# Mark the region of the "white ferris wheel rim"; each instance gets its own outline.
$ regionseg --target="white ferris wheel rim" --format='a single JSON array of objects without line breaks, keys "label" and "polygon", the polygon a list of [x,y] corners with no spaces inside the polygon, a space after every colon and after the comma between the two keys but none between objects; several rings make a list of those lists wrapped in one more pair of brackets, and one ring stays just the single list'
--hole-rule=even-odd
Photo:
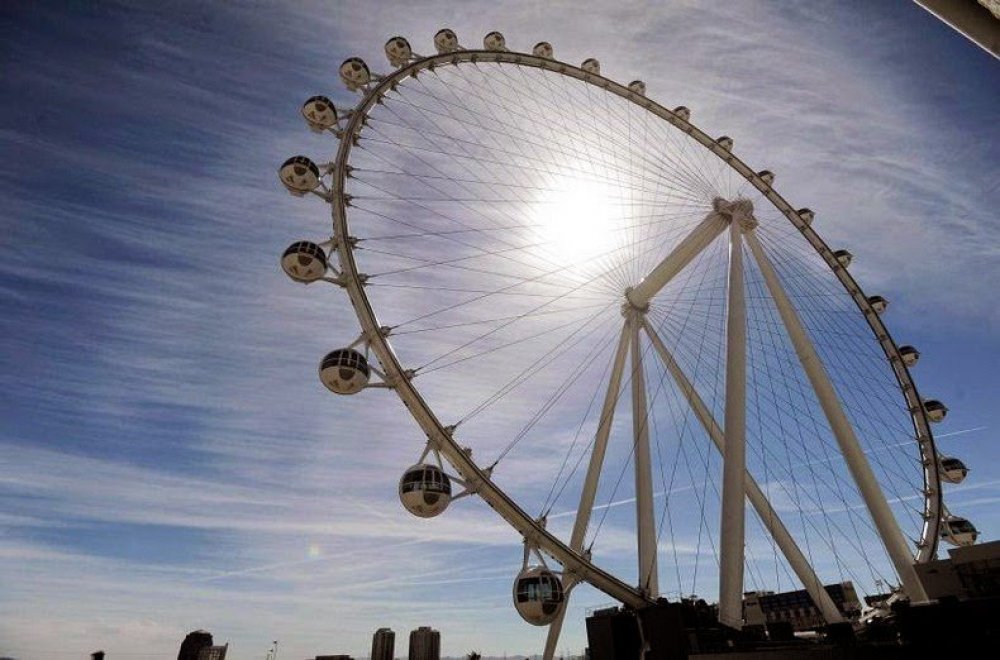
[{"label": "white ferris wheel rim", "polygon": [[403,80],[439,66],[484,63],[505,63],[537,68],[576,79],[634,103],[698,142],[754,186],[808,241],[852,297],[890,363],[909,410],[921,458],[924,488],[923,524],[913,561],[920,564],[935,558],[943,509],[937,455],[929,420],[916,387],[895,343],[880,317],[847,269],[839,267],[834,253],[797,211],[755,171],[693,124],[649,98],[611,80],[557,60],[508,51],[461,50],[418,59],[369,85],[343,129],[336,158],[332,166],[332,212],[334,245],[339,257],[342,281],[366,337],[394,390],[423,431],[467,484],[529,542],[559,562],[574,579],[584,581],[627,605],[638,607],[652,602],[638,589],[592,563],[589,557],[570,548],[564,541],[545,529],[544,523],[531,516],[493,482],[488,471],[480,467],[452,436],[452,429],[442,423],[414,385],[408,371],[400,361],[365,292],[366,277],[358,270],[348,218],[349,199],[344,192],[352,149],[365,127],[368,113]]}]

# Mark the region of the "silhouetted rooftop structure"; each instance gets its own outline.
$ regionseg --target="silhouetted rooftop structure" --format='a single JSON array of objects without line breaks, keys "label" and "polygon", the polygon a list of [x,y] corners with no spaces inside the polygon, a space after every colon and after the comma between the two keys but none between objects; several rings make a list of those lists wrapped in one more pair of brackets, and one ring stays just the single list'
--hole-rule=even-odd
[{"label": "silhouetted rooftop structure", "polygon": [[213,639],[212,634],[204,630],[198,630],[188,633],[182,643],[176,660],[199,660],[199,656],[202,649],[213,646]]}]

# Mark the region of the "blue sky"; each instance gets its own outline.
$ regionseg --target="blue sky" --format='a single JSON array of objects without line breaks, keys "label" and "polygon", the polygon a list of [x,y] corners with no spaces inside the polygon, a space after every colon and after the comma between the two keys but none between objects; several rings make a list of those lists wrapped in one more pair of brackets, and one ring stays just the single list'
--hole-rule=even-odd
[{"label": "blue sky", "polygon": [[[428,622],[442,630],[444,652],[529,653],[540,649],[544,633],[522,623],[509,604],[510,581],[520,562],[520,540],[479,502],[464,502],[436,521],[416,521],[399,507],[394,490],[398,472],[419,449],[415,428],[391,394],[371,391],[363,413],[321,389],[314,376],[316,357],[358,331],[340,292],[293,287],[276,267],[279,251],[325,214],[321,207],[286,196],[274,176],[276,165],[293,153],[323,153],[331,144],[307,132],[297,112],[304,98],[319,93],[350,102],[335,76],[339,61],[356,53],[381,67],[383,40],[399,32],[425,53],[436,30],[448,24],[469,44],[498,28],[515,49],[546,39],[569,63],[597,55],[605,75],[621,81],[643,78],[652,98],[690,106],[708,133],[733,135],[745,160],[778,172],[781,193],[814,209],[827,242],[851,247],[855,277],[893,302],[887,321],[895,338],[920,347],[919,387],[952,408],[939,444],[974,469],[967,483],[949,490],[950,508],[971,518],[988,539],[1000,536],[996,357],[1000,350],[1000,226],[996,213],[1000,200],[1000,78],[995,61],[911,3],[747,3],[594,4],[386,3],[105,4],[100,6],[5,5],[2,11],[2,200],[0,509],[0,653],[22,658],[74,658],[101,646],[113,657],[172,657],[185,632],[201,626],[232,642],[234,659],[261,657],[272,639],[281,639],[285,658],[332,652],[366,655],[372,630],[389,624],[398,634]],[[578,591],[561,647],[583,648],[583,610],[608,600],[593,589]]]}]

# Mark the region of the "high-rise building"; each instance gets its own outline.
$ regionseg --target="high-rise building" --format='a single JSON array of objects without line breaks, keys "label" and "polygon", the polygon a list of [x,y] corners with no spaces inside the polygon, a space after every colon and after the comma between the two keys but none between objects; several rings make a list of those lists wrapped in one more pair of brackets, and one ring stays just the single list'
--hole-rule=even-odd
[{"label": "high-rise building", "polygon": [[440,660],[440,632],[427,626],[422,626],[415,630],[411,631],[409,642],[409,660]]},{"label": "high-rise building", "polygon": [[181,645],[178,655],[177,660],[199,660],[199,655],[202,649],[207,647],[211,647],[213,643],[213,638],[210,632],[202,630],[198,630],[190,633],[186,636]]},{"label": "high-rise building", "polygon": [[394,660],[394,643],[395,633],[389,628],[380,628],[373,634],[373,639],[371,653],[371,660]]}]

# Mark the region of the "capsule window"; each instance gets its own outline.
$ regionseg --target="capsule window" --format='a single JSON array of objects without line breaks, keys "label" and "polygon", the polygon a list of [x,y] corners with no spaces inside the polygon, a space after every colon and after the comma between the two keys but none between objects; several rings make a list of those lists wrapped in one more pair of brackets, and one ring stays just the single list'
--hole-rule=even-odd
[{"label": "capsule window", "polygon": [[536,577],[531,578],[525,578],[519,581],[518,588],[518,602],[524,602],[538,600],[539,579]]},{"label": "capsule window", "polygon": [[967,520],[963,520],[961,521],[953,522],[950,526],[952,531],[956,533],[971,533],[976,531],[973,525]]}]

